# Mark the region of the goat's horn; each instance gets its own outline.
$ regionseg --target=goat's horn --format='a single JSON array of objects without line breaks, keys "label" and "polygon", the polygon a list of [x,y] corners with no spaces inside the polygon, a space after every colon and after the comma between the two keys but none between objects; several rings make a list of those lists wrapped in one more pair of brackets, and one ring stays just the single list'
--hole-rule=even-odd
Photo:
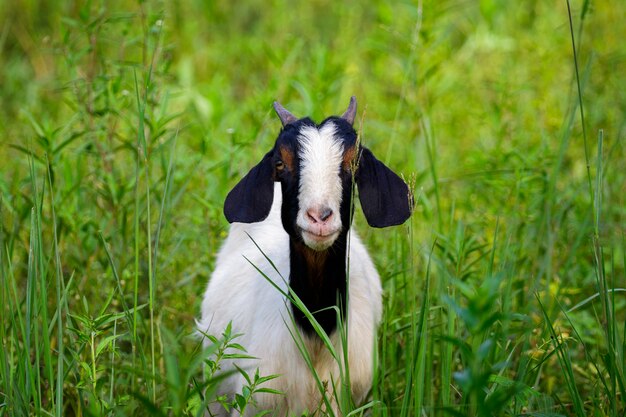
[{"label": "goat's horn", "polygon": [[298,120],[295,116],[283,107],[278,101],[274,101],[273,105],[274,109],[278,116],[283,126],[286,126],[287,124],[292,123]]},{"label": "goat's horn", "polygon": [[350,100],[349,107],[341,117],[352,125],[354,121],[356,115],[357,107],[356,97],[352,96]]}]

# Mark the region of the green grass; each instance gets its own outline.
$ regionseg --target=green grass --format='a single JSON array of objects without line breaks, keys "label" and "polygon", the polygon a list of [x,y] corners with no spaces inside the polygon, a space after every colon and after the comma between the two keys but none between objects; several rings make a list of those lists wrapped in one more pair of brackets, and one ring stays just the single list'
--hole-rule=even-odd
[{"label": "green grass", "polygon": [[[295,114],[321,118],[344,111],[351,94],[359,99],[358,123],[364,145],[415,185],[415,212],[409,223],[389,230],[371,230],[358,210],[354,221],[376,261],[384,286],[384,319],[379,331],[376,375],[370,400],[360,410],[343,387],[335,385],[344,415],[407,416],[623,416],[626,411],[626,183],[624,135],[626,131],[626,5],[619,1],[531,1],[305,2],[266,1],[222,2],[28,1],[0,2],[0,396],[0,416],[167,415],[196,416],[215,395],[222,358],[245,356],[235,334],[212,335],[213,345],[204,349],[192,334],[202,296],[228,225],[221,211],[226,193],[272,144],[280,125],[270,108],[276,98]],[[243,410],[271,376],[248,373],[246,389],[228,406]]]}]

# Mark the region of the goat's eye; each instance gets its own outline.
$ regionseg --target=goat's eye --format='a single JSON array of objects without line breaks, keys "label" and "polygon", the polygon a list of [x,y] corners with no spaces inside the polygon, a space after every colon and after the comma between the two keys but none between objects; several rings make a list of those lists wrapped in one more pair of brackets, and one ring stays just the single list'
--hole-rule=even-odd
[{"label": "goat's eye", "polygon": [[283,162],[284,161],[278,160],[275,163],[275,167],[277,171],[283,171],[285,166]]}]

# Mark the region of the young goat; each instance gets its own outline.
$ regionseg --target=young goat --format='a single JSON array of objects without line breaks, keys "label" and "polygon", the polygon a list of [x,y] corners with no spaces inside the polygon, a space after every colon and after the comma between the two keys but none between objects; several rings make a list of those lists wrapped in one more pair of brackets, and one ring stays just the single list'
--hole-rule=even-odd
[{"label": "young goat", "polygon": [[[260,393],[254,397],[256,410],[247,409],[246,415],[252,415],[260,410],[271,410],[278,416],[296,415],[317,410],[322,402],[322,395],[291,333],[299,332],[318,376],[332,394],[332,386],[341,387],[339,365],[326,348],[309,320],[283,293],[288,293],[290,288],[304,304],[341,353],[341,336],[337,332],[338,310],[347,335],[348,368],[353,399],[357,402],[364,400],[371,386],[376,331],[382,308],[379,276],[363,244],[353,230],[349,237],[352,213],[352,182],[356,183],[362,208],[368,223],[375,228],[402,224],[410,215],[410,197],[407,185],[367,149],[359,145],[353,125],[356,113],[356,99],[352,97],[348,108],[342,117],[331,116],[318,125],[308,118],[298,119],[275,101],[274,106],[283,126],[273,148],[228,194],[224,207],[225,216],[232,225],[228,236],[217,257],[217,262],[202,303],[201,331],[219,335],[231,321],[233,333],[243,335],[237,340],[255,360],[240,361],[239,367],[253,370],[257,367],[261,375],[280,375],[262,386],[281,391],[286,395]],[[231,396],[241,391],[246,381],[239,373],[233,373],[221,386],[219,393]],[[228,361],[221,366],[224,371],[235,370],[236,361]],[[215,405],[213,415],[224,416],[228,414]],[[332,406],[337,414],[336,399],[332,399]],[[278,291],[268,279],[283,292]]]}]

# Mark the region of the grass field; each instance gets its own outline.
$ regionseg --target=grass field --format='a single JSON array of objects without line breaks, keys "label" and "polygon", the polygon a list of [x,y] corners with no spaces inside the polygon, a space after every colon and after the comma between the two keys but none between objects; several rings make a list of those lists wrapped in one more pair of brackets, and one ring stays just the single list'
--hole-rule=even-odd
[{"label": "grass field", "polygon": [[[626,1],[586,1],[425,0],[391,2],[250,0],[167,2],[7,0],[0,7],[0,416],[201,415],[204,389],[211,395],[221,358],[232,353],[235,340],[220,340],[206,353],[192,335],[203,293],[228,226],[221,210],[227,191],[272,145],[280,126],[270,106],[276,98],[294,113],[318,119],[344,111],[351,95],[358,96],[362,141],[415,187],[416,209],[407,225],[383,230],[370,229],[357,209],[355,225],[375,258],[384,286],[384,317],[379,336],[378,369],[369,405],[349,415],[398,416],[626,416],[626,143]],[[243,392],[236,407],[247,406],[249,392]]]}]

